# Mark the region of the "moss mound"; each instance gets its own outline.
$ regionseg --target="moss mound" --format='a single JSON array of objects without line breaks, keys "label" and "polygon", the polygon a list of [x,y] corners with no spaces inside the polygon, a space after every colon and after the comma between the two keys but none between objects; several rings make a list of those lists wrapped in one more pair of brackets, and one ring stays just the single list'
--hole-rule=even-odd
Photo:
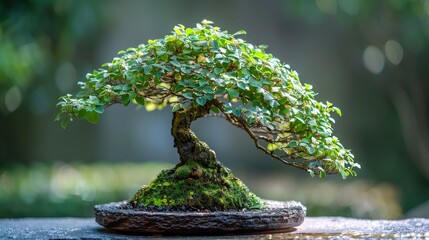
[{"label": "moss mound", "polygon": [[177,208],[184,207],[201,210],[256,209],[265,208],[262,200],[254,194],[237,178],[233,176],[230,170],[222,165],[218,162],[214,163],[207,167],[195,162],[191,161],[185,164],[180,163],[175,168],[167,170],[163,170],[156,179],[151,182],[148,186],[143,186],[135,195],[131,201],[132,205],[136,206],[138,205],[146,207],[154,206],[157,207],[167,207]]}]

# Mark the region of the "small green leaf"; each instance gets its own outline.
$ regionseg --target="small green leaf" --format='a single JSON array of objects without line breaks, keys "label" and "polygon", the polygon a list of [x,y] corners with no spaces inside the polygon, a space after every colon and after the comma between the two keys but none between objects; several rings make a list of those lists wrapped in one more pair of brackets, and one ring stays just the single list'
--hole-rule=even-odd
[{"label": "small green leaf", "polygon": [[251,78],[249,82],[251,86],[258,87],[256,88],[261,88],[262,86],[262,82],[256,80],[252,78]]},{"label": "small green leaf", "polygon": [[240,35],[242,35],[247,34],[245,30],[241,30],[237,31],[237,32],[233,34],[233,36]]},{"label": "small green leaf", "polygon": [[218,41],[214,40],[212,40],[211,43],[214,48],[218,48],[219,46]]},{"label": "small green leaf", "polygon": [[146,66],[144,66],[143,69],[145,74],[150,75],[151,74],[150,70],[151,72],[152,66],[148,65]]},{"label": "small green leaf", "polygon": [[130,102],[130,96],[127,94],[123,95],[121,97],[122,104],[125,106],[128,106]]},{"label": "small green leaf", "polygon": [[[176,34],[181,35],[182,33],[181,29],[178,27],[174,27],[174,30]],[[152,43],[150,39],[148,42],[150,44],[154,43],[153,41]]]},{"label": "small green leaf", "polygon": [[213,22],[205,19],[201,22],[203,25],[209,25],[213,24]]},{"label": "small green leaf", "polygon": [[183,109],[183,104],[179,103],[175,103],[177,104],[173,104],[172,107],[172,112],[175,112],[181,109]]},{"label": "small green leaf", "polygon": [[238,82],[237,85],[240,89],[246,90],[248,87],[248,85],[246,83],[242,82]]},{"label": "small green leaf", "polygon": [[273,151],[277,149],[278,148],[275,144],[271,143],[270,142],[267,146],[267,150],[269,151]]},{"label": "small green leaf", "polygon": [[217,107],[213,106],[210,107],[212,108],[210,108],[212,112],[217,113],[219,113],[219,109]]},{"label": "small green leaf", "polygon": [[254,117],[250,117],[246,119],[246,122],[250,125],[252,125],[256,120],[256,118]]},{"label": "small green leaf", "polygon": [[140,105],[144,106],[145,105],[145,101],[144,97],[139,96],[138,95],[135,99],[136,102]]},{"label": "small green leaf", "polygon": [[87,112],[86,117],[88,121],[89,122],[93,124],[97,123],[99,118],[99,114],[97,112],[93,111],[89,112]]},{"label": "small green leaf", "polygon": [[195,34],[195,31],[191,28],[186,28],[186,33],[187,35],[191,35]]},{"label": "small green leaf", "polygon": [[65,119],[61,121],[61,126],[64,130],[65,129],[68,123],[68,121],[69,120]]},{"label": "small green leaf", "polygon": [[319,167],[319,177],[322,178],[326,177],[326,173],[323,169]]},{"label": "small green leaf", "polygon": [[174,66],[179,68],[181,66],[179,62],[174,60],[170,61],[170,63]]},{"label": "small green leaf", "polygon": [[228,93],[228,94],[231,99],[236,98],[239,96],[239,92],[234,89],[227,89]]},{"label": "small green leaf", "polygon": [[218,75],[223,72],[223,69],[221,68],[214,68],[214,73]]},{"label": "small green leaf", "polygon": [[263,94],[265,100],[268,101],[274,100],[274,97],[269,93],[267,92]]},{"label": "small green leaf", "polygon": [[102,105],[98,105],[95,107],[95,111],[100,114],[102,114],[104,111],[104,107]]},{"label": "small green leaf", "polygon": [[270,105],[272,108],[277,107],[280,105],[277,101],[273,99],[273,100],[270,101]]},{"label": "small green leaf", "polygon": [[232,111],[233,115],[234,115],[238,117],[241,117],[241,113],[242,113],[240,109],[237,108],[233,109],[233,113]]},{"label": "small green leaf", "polygon": [[191,92],[186,92],[182,94],[182,96],[188,99],[193,99],[193,93]]},{"label": "small green leaf", "polygon": [[297,147],[299,145],[297,141],[292,141],[287,145],[290,147]]},{"label": "small green leaf", "polygon": [[315,176],[315,175],[313,170],[309,169],[307,170],[312,178],[313,177]]},{"label": "small green leaf", "polygon": [[305,124],[305,122],[302,118],[298,117],[296,117],[296,121],[297,120],[303,124]]},{"label": "small green leaf", "polygon": [[177,72],[174,74],[174,79],[175,79],[180,81],[182,78],[181,74]]},{"label": "small green leaf", "polygon": [[208,85],[203,88],[203,92],[206,93],[213,94],[214,92],[212,87]]},{"label": "small green leaf", "polygon": [[340,169],[339,170],[339,171],[343,179],[346,179],[348,175],[344,170]]},{"label": "small green leaf", "polygon": [[196,101],[200,106],[204,106],[206,104],[207,100],[206,98],[202,96],[203,97],[198,97],[196,100]]},{"label": "small green leaf", "polygon": [[340,116],[342,116],[342,113],[340,109],[336,107],[332,107],[333,110]]},{"label": "small green leaf", "polygon": [[315,153],[315,149],[314,148],[310,146],[306,146],[307,152],[312,155],[313,154]]},{"label": "small green leaf", "polygon": [[83,109],[79,110],[79,111],[77,115],[78,118],[81,119],[85,118],[87,113],[86,110]]},{"label": "small green leaf", "polygon": [[[199,37],[195,35],[190,35],[189,38],[191,41],[198,41],[199,39]],[[194,44],[194,49],[198,48],[197,47],[196,48]]]}]

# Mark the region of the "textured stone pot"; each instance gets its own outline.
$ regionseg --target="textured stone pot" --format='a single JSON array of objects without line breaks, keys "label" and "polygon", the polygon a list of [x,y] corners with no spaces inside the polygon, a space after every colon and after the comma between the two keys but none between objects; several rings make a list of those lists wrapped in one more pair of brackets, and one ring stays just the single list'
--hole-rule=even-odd
[{"label": "textured stone pot", "polygon": [[306,209],[301,203],[292,201],[285,202],[264,200],[268,208],[263,210],[233,211],[199,212],[161,212],[145,211],[130,207],[128,202],[116,202],[95,206],[95,210],[96,222],[105,227],[110,229],[129,232],[145,234],[166,235],[202,235],[225,234],[236,234],[266,232],[286,232],[296,230],[293,228],[302,224],[306,213]]}]

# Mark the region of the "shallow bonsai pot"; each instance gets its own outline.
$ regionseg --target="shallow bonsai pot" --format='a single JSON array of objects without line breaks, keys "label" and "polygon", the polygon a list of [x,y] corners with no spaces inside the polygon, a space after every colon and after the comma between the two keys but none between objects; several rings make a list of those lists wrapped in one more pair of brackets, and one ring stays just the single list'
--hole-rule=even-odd
[{"label": "shallow bonsai pot", "polygon": [[293,201],[282,202],[282,201],[263,200],[268,208],[261,210],[251,210],[239,211],[235,210],[227,211],[147,211],[137,208],[133,208],[127,201],[119,202],[114,202],[95,206],[95,214],[97,223],[107,228],[119,231],[134,233],[158,235],[213,235],[236,234],[249,234],[265,232],[287,232],[295,230],[294,228],[302,224],[306,213],[306,208],[301,203]]}]

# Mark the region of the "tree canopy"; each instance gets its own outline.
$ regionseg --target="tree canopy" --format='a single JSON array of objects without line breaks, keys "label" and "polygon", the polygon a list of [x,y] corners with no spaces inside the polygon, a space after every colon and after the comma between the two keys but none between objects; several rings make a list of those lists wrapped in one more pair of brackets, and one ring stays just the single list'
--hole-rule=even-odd
[{"label": "tree canopy", "polygon": [[86,76],[87,81],[79,83],[81,90],[76,96],[68,95],[61,97],[58,104],[60,111],[56,119],[61,121],[63,127],[75,118],[84,118],[92,123],[96,123],[100,114],[104,112],[105,107],[118,103],[127,106],[131,103],[144,106],[149,110],[171,106],[173,112],[192,107],[209,106],[211,110],[209,115],[222,117],[232,124],[244,130],[254,141],[256,147],[275,159],[292,166],[309,171],[312,176],[316,174],[323,178],[326,174],[339,173],[345,178],[350,175],[356,175],[354,168],[360,168],[350,150],[344,148],[337,137],[333,136],[332,124],[334,120],[331,115],[334,112],[341,116],[341,111],[329,102],[323,103],[315,100],[315,93],[310,85],[301,83],[297,72],[265,50],[266,46],[256,46],[236,37],[246,32],[242,31],[232,34],[212,25],[210,21],[205,20],[192,29],[181,25],[175,26],[171,34],[156,40],[149,40],[147,44],[142,44],[137,47],[119,51],[119,56]]}]

